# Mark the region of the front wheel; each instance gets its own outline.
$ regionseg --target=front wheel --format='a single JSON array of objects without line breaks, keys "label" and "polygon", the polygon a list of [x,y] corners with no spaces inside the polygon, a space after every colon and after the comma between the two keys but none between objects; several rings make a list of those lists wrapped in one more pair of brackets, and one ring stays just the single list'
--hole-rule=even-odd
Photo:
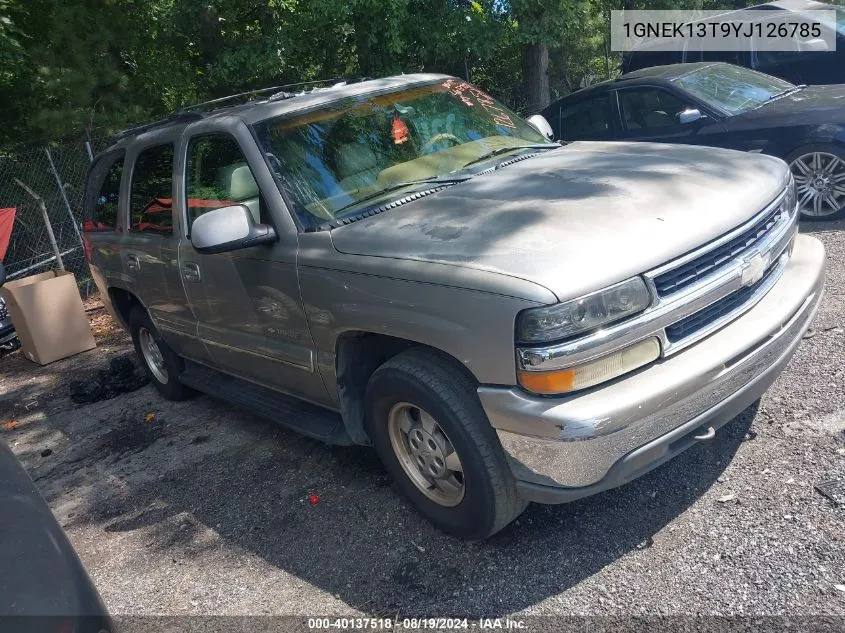
[{"label": "front wheel", "polygon": [[795,151],[787,157],[796,185],[796,193],[801,219],[814,221],[839,219],[845,215],[845,151],[834,145],[819,144],[806,146]]},{"label": "front wheel", "polygon": [[404,494],[423,515],[437,527],[453,535],[473,539],[485,538],[504,528],[524,510],[527,504],[518,497],[513,477],[498,439],[479,402],[473,381],[446,357],[426,348],[412,348],[390,359],[374,372],[367,386],[367,430],[382,461]]}]

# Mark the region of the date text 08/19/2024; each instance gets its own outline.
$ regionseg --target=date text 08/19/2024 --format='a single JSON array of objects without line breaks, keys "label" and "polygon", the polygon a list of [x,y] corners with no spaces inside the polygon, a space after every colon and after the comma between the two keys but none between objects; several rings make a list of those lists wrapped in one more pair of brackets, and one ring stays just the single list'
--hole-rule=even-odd
[{"label": "date text 08/19/2024", "polygon": [[309,618],[307,623],[308,629],[379,630],[462,630],[524,630],[526,625],[523,620],[507,618],[481,618],[477,619],[459,618],[406,618],[402,619],[380,618]]}]

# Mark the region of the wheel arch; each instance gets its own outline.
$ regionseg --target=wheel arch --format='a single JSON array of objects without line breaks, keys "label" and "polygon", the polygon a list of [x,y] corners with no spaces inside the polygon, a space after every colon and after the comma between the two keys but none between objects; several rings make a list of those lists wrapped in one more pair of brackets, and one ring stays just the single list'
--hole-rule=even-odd
[{"label": "wheel arch", "polygon": [[356,444],[372,445],[364,426],[365,411],[365,391],[370,378],[375,370],[390,359],[402,352],[412,348],[424,348],[432,351],[445,359],[454,370],[463,373],[478,385],[478,380],[467,367],[451,354],[437,348],[411,340],[362,330],[350,330],[343,333],[337,338],[335,346],[335,370],[337,390],[341,412],[347,432]]},{"label": "wheel arch", "polygon": [[133,292],[117,286],[109,286],[107,290],[108,295],[108,299],[112,307],[113,312],[125,329],[129,330],[129,323],[131,311],[136,305],[146,310],[146,308],[137,296]]},{"label": "wheel arch", "polygon": [[804,138],[801,143],[793,147],[784,154],[783,159],[789,163],[790,161],[804,153],[811,153],[814,149],[827,148],[833,147],[842,152],[845,152],[845,130],[841,135],[833,137],[817,138]]}]

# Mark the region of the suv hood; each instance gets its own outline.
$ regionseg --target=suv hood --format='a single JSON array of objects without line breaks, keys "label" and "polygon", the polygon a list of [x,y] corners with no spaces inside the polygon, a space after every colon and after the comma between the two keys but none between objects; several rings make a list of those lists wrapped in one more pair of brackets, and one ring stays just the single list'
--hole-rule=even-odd
[{"label": "suv hood", "polygon": [[666,144],[577,142],[471,179],[435,194],[330,231],[334,247],[341,253],[438,263],[483,270],[524,279],[545,286],[561,300],[573,298],[649,270],[722,235],[762,210],[781,190],[788,167],[779,159],[727,150]]}]

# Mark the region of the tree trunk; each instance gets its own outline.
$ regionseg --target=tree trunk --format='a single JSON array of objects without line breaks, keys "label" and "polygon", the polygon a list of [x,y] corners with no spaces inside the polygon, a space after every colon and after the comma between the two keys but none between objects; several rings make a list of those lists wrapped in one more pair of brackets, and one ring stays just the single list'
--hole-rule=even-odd
[{"label": "tree trunk", "polygon": [[550,103],[550,93],[548,72],[549,60],[549,52],[547,44],[524,44],[523,49],[523,75],[525,79],[525,85],[527,100],[527,114],[537,113]]}]

